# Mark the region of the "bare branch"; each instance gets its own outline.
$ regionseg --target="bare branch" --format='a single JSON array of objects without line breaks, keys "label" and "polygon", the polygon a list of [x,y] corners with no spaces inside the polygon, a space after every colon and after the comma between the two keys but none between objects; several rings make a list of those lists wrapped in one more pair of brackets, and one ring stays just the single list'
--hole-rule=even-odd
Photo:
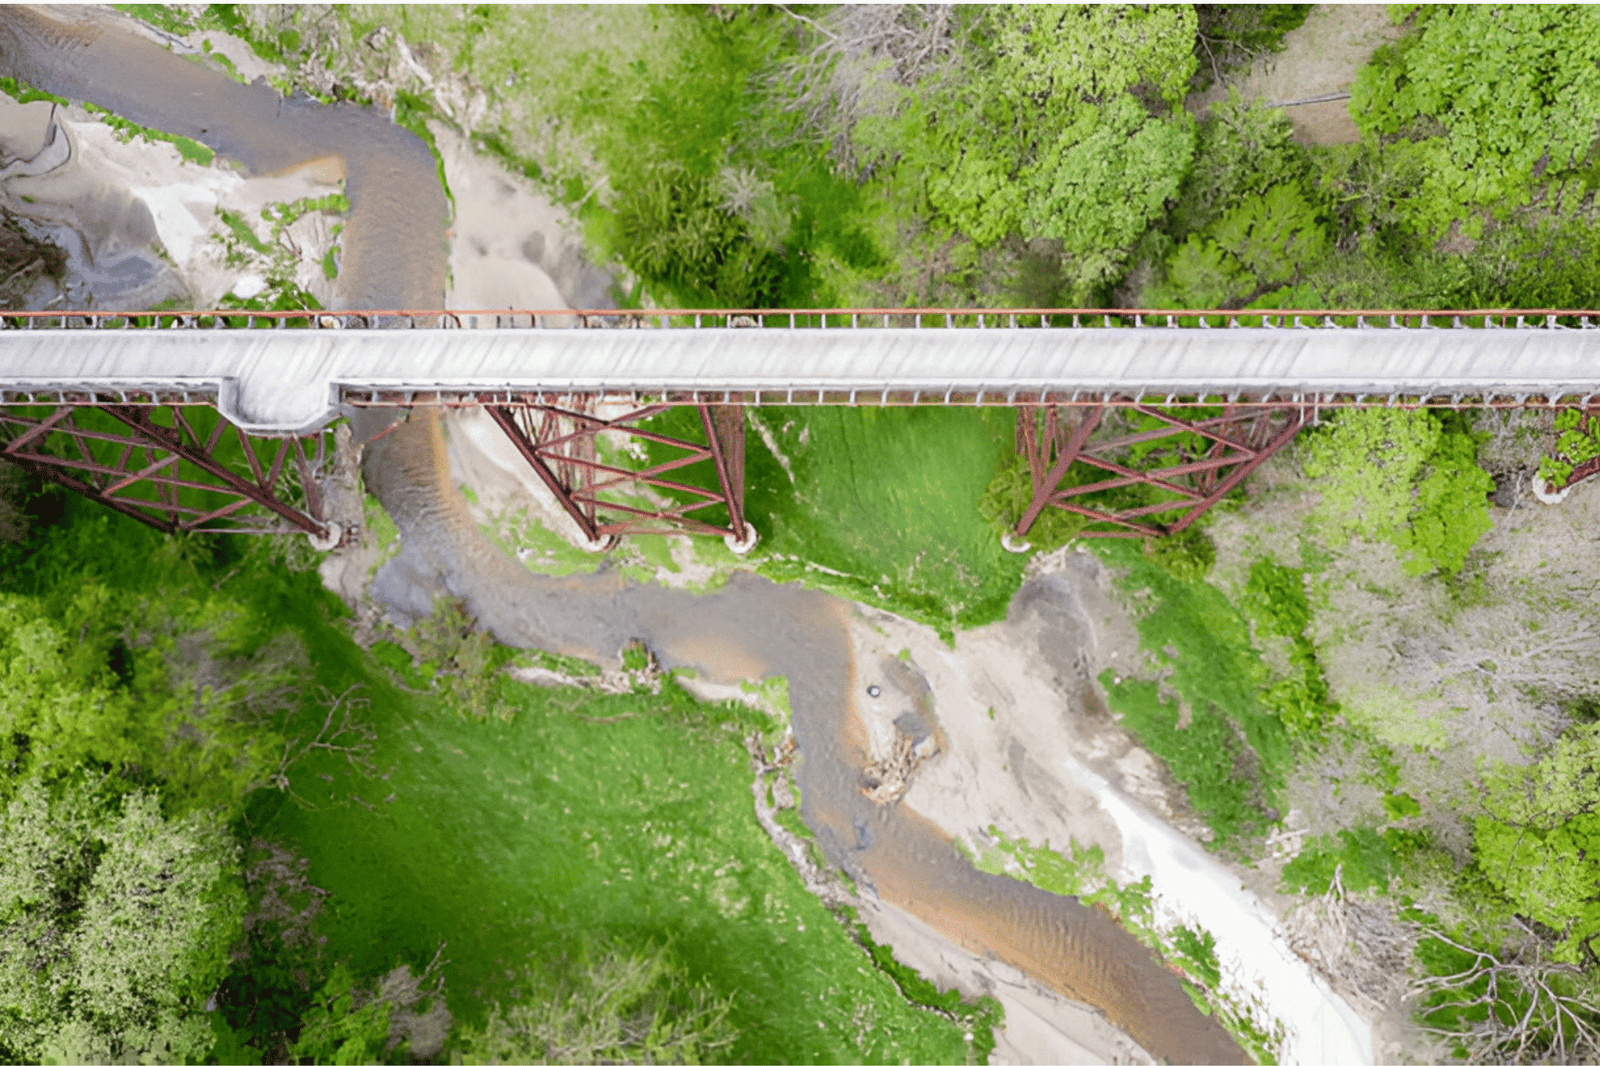
[{"label": "bare branch", "polygon": [[324,688],[320,690],[320,702],[327,710],[316,733],[308,738],[304,734],[286,739],[276,770],[268,775],[266,783],[288,794],[304,806],[314,806],[293,791],[288,778],[289,769],[317,750],[343,756],[348,766],[365,777],[372,777],[377,771],[373,758],[377,733],[364,720],[351,718],[354,711],[368,709],[370,700],[352,695],[362,686],[355,684],[336,696]]},{"label": "bare branch", "polygon": [[[1446,997],[1423,1010],[1424,1018],[1445,1009],[1485,1008],[1485,1018],[1453,1028],[1423,1024],[1421,1030],[1460,1045],[1469,1063],[1549,1061],[1556,1062],[1593,1061],[1600,1057],[1600,1003],[1595,994],[1593,977],[1574,965],[1545,961],[1538,937],[1529,937],[1510,958],[1503,959],[1490,952],[1461,943],[1441,931],[1429,929],[1422,933],[1472,958],[1470,965],[1457,973],[1416,978],[1406,995],[1407,999]],[[1524,996],[1527,1004],[1516,1014],[1511,1013]],[[1474,995],[1471,990],[1482,982],[1483,990]]]}]

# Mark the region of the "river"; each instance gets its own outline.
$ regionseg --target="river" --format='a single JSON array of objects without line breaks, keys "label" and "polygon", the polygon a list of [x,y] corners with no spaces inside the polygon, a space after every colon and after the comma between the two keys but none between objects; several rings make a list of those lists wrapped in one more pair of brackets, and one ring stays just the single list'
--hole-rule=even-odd
[{"label": "river", "polygon": [[[970,950],[1000,958],[1072,998],[1095,1006],[1154,1055],[1174,1062],[1238,1062],[1245,1054],[1213,1018],[1200,1014],[1174,976],[1140,943],[1099,912],[1012,879],[978,872],[962,858],[945,832],[904,805],[878,806],[861,794],[867,755],[851,697],[857,682],[843,603],[825,595],[740,574],[717,593],[702,596],[600,576],[554,579],[534,575],[484,538],[450,479],[438,419],[423,409],[365,450],[365,481],[402,531],[403,554],[382,573],[373,591],[404,607],[433,581],[463,600],[477,619],[504,643],[609,659],[630,639],[643,639],[664,667],[695,665],[708,641],[753,673],[787,677],[798,748],[802,814],[828,857],[864,887]],[[75,101],[90,101],[141,124],[198,140],[255,173],[277,173],[329,155],[343,158],[350,209],[337,301],[345,309],[444,307],[449,214],[427,145],[371,108],[282,99],[270,88],[237,84],[146,41],[99,23],[64,24],[34,10],[0,9],[0,71]],[[364,412],[353,421],[356,439],[370,439],[390,416]]]}]

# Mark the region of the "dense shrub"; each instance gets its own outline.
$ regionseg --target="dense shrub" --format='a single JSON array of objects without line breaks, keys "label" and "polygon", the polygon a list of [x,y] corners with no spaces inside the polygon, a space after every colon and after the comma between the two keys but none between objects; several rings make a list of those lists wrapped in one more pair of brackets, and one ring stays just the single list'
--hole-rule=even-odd
[{"label": "dense shrub", "polygon": [[1573,728],[1534,766],[1499,766],[1485,773],[1484,814],[1474,822],[1477,860],[1487,878],[1511,900],[1517,911],[1553,930],[1557,942],[1553,957],[1559,961],[1596,963],[1600,941],[1600,726],[1589,724]]},{"label": "dense shrub", "polygon": [[1282,874],[1283,886],[1289,890],[1303,890],[1313,896],[1327,891],[1337,870],[1344,888],[1355,893],[1372,889],[1383,895],[1389,892],[1392,878],[1401,874],[1409,857],[1427,844],[1422,834],[1392,828],[1381,831],[1365,827],[1312,838],[1306,842],[1299,854],[1285,865]]},{"label": "dense shrub", "polygon": [[165,820],[155,794],[139,790],[120,799],[94,782],[75,779],[53,793],[35,781],[26,782],[0,818],[0,1014],[0,1055],[20,1061],[101,1062],[138,1061],[203,1061],[215,1040],[206,1005],[229,966],[229,949],[240,936],[245,897],[239,882],[237,849],[225,827],[205,812]]},{"label": "dense shrub", "polygon": [[1408,10],[1417,30],[1375,54],[1353,85],[1350,111],[1366,137],[1386,142],[1386,155],[1417,176],[1416,193],[1395,203],[1401,222],[1416,232],[1436,239],[1457,223],[1468,238],[1482,235],[1484,217],[1501,218],[1530,200],[1535,182],[1550,181],[1587,166],[1596,134],[1596,115],[1600,113],[1600,10],[1580,5],[1463,5],[1412,6]]},{"label": "dense shrub", "polygon": [[690,294],[706,291],[727,307],[758,307],[770,303],[780,276],[775,254],[753,239],[747,223],[717,195],[716,182],[676,164],[665,164],[653,170],[623,193],[617,208],[617,222],[623,256],[641,274],[676,285]]}]

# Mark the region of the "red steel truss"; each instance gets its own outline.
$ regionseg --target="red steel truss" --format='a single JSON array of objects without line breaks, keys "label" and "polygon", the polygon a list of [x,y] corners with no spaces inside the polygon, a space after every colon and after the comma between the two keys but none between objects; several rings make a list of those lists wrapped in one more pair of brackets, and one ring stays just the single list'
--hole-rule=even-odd
[{"label": "red steel truss", "polygon": [[[739,551],[754,544],[754,533],[744,516],[744,449],[743,406],[696,404],[705,443],[674,438],[634,425],[671,408],[668,404],[647,405],[608,419],[595,415],[592,399],[574,395],[560,402],[484,408],[591,541],[609,548],[624,534],[684,532],[724,536]],[[603,432],[680,449],[685,454],[636,472],[602,461],[597,454],[596,439]],[[642,507],[601,496],[635,484],[687,495],[692,499],[657,508]],[[666,478],[669,473],[708,460],[717,472],[717,491]],[[692,513],[722,504],[727,510],[728,525],[715,525]]]},{"label": "red steel truss", "polygon": [[[1265,459],[1288,443],[1313,414],[1310,407],[1289,405],[1227,405],[1220,415],[1179,417],[1173,410],[1142,404],[1127,409],[1095,404],[1068,408],[1028,406],[1018,409],[1017,448],[1028,461],[1033,487],[1031,502],[1016,526],[1016,534],[1025,536],[1048,505],[1092,520],[1080,537],[1149,537],[1179,532],[1195,521],[1249,475]],[[1129,507],[1111,507],[1102,494],[1135,485],[1156,489],[1157,501]],[[1104,471],[1109,477],[1061,487],[1073,465]],[[1147,428],[1131,432],[1126,423],[1130,417],[1147,424]],[[1182,511],[1175,521],[1163,523],[1153,516]],[[1093,506],[1097,494],[1102,496],[1100,508]]]},{"label": "red steel truss", "polygon": [[[252,438],[220,417],[203,437],[182,404],[158,406],[138,405],[62,406],[41,417],[29,417],[39,409],[0,407],[0,457],[25,467],[54,482],[164,532],[284,532],[285,524],[325,541],[328,533],[315,474],[326,458],[324,435],[273,439],[264,462],[257,448],[264,439]],[[254,505],[265,509],[282,521],[250,521],[244,511]],[[292,461],[304,504],[287,502],[294,487],[285,473]],[[232,498],[218,507],[196,506],[210,502],[201,492]],[[89,411],[100,411],[106,418],[94,420]]]}]

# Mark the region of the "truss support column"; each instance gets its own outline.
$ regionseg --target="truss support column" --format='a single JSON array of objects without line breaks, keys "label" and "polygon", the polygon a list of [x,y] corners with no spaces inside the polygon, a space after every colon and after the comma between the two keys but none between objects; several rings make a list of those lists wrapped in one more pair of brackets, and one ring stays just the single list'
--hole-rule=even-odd
[{"label": "truss support column", "polygon": [[39,461],[23,451],[13,451],[9,445],[0,450],[1,457],[41,477],[161,532],[170,533],[174,531],[171,526],[160,521],[124,501],[97,488],[92,484],[66,473],[53,465]]},{"label": "truss support column", "polygon": [[520,454],[583,532],[590,544],[602,549],[608,549],[616,544],[616,538],[601,533],[594,519],[575,498],[570,488],[563,482],[538,453],[535,445],[517,422],[513,411],[506,407],[486,405],[484,409],[510,440]]},{"label": "truss support column", "polygon": [[719,484],[728,513],[732,539],[729,543],[735,551],[748,550],[754,544],[753,531],[746,521],[744,513],[744,417],[742,404],[707,405],[699,404],[699,412],[718,477]]},{"label": "truss support column", "polygon": [[[1104,405],[1081,408],[1081,419],[1068,435],[1064,443],[1058,440],[1054,407],[1048,413],[1044,439],[1037,447],[1033,447],[1033,426],[1025,439],[1025,454],[1029,461],[1033,484],[1033,494],[1029,505],[1015,527],[1016,536],[1025,536],[1049,502],[1061,480],[1078,456],[1104,414]],[[1046,468],[1053,446],[1058,450],[1055,461]]]},{"label": "truss support column", "polygon": [[309,472],[298,438],[295,443],[309,506],[315,513],[307,514],[282,502],[272,493],[235,474],[213,458],[209,450],[191,448],[183,442],[181,432],[154,424],[150,418],[150,409],[118,405],[107,405],[98,408],[164,450],[201,469],[224,484],[228,490],[255,502],[315,538],[322,539],[328,536],[327,524],[322,520],[319,493]]},{"label": "truss support column", "polygon": [[1290,442],[1310,420],[1313,414],[1313,408],[1308,406],[1293,408],[1287,424],[1277,434],[1267,441],[1245,462],[1236,466],[1229,474],[1214,485],[1209,493],[1166,531],[1169,535],[1181,532],[1227,495],[1232,489],[1241,483],[1264,461]]}]

